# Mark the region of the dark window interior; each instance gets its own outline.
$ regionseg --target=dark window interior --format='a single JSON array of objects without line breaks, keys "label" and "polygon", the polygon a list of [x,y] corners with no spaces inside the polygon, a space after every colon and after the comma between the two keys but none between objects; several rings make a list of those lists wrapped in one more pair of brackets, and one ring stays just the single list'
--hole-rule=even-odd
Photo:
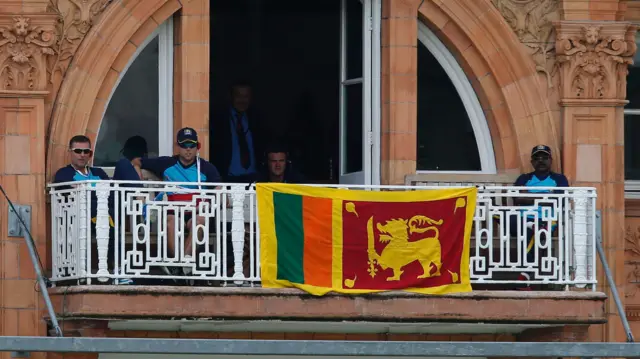
[{"label": "dark window interior", "polygon": [[473,129],[462,102],[449,77],[436,59],[423,44],[419,42],[418,47],[418,112],[417,130],[418,134],[417,143],[417,170],[434,171],[480,171],[481,167],[478,149]]},{"label": "dark window interior", "polygon": [[[210,84],[211,114],[229,106],[229,88],[235,81],[242,80],[250,82],[253,88],[253,106],[262,116],[262,121],[267,121],[271,134],[260,134],[274,138],[284,138],[289,148],[293,166],[311,180],[319,182],[337,182],[339,148],[340,4],[340,0],[307,1],[293,0],[217,0],[211,2],[211,77]],[[361,49],[354,48],[353,52],[360,51],[357,58],[361,59]],[[220,121],[210,117],[210,121]]]},{"label": "dark window interior", "polygon": [[[637,139],[640,132],[640,115],[630,115],[625,115],[624,124],[625,165],[625,179],[632,180],[640,180],[640,143]],[[627,80],[627,97],[629,102],[624,109],[640,109],[640,54],[636,53],[634,60],[634,64],[629,67],[629,74]]]}]

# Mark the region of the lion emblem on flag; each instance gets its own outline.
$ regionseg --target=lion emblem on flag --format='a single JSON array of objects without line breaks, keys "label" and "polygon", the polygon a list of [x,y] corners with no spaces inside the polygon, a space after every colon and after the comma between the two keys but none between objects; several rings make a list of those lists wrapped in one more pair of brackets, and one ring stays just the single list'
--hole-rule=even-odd
[{"label": "lion emblem on flag", "polygon": [[[418,276],[419,279],[442,275],[440,271],[442,264],[441,255],[441,245],[439,239],[439,231],[438,226],[442,226],[443,220],[435,220],[423,215],[417,215],[407,219],[400,218],[388,220],[383,224],[378,222],[376,226],[379,236],[378,240],[382,243],[388,243],[379,255],[375,248],[374,220],[372,215],[367,224],[368,241],[369,273],[374,278],[377,272],[376,264],[383,269],[391,268],[394,274],[386,279],[389,281],[399,281],[403,273],[403,267],[418,260],[423,269],[423,274]],[[409,241],[409,236],[414,233],[424,234],[431,231],[430,236],[414,241]],[[436,272],[431,275],[432,265],[435,266]]]}]

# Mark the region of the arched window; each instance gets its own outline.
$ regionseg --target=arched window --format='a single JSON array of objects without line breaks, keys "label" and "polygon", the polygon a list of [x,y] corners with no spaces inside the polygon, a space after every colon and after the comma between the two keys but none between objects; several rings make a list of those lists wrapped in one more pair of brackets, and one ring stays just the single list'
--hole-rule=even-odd
[{"label": "arched window", "polygon": [[453,56],[445,46],[429,28],[419,22],[418,67],[417,166],[418,172],[430,172],[435,171],[496,173],[495,155],[487,122],[477,97],[466,75]]},{"label": "arched window", "polygon": [[121,158],[121,149],[128,138],[135,135],[143,136],[148,143],[150,156],[165,155],[172,155],[173,133],[173,32],[172,19],[170,18],[156,29],[137,49],[129,63],[124,68],[115,84],[100,126],[95,148],[94,166],[111,167]]}]

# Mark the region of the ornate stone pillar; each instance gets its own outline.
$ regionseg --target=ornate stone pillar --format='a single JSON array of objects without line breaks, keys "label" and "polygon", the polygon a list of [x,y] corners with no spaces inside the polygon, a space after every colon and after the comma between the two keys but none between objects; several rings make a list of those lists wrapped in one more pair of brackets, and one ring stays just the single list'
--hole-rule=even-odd
[{"label": "ornate stone pillar", "polygon": [[417,48],[418,19],[416,15],[421,0],[394,1],[382,0],[381,83],[381,183],[395,185],[404,184],[405,176],[416,173],[417,147]]},{"label": "ornate stone pillar", "polygon": [[174,51],[174,134],[179,129],[186,126],[196,129],[202,144],[201,156],[209,159],[209,97],[210,29],[209,0],[192,0],[190,1],[182,1],[182,9],[174,19],[175,36]]},{"label": "ornate stone pillar", "polygon": [[[636,50],[635,39],[636,27],[629,23],[619,22],[571,21],[560,21],[555,24],[557,33],[556,52],[561,79],[560,102],[562,108],[564,172],[574,186],[592,186],[598,188],[598,207],[602,212],[602,233],[607,260],[614,276],[618,291],[623,301],[625,296],[624,249],[624,124],[623,107],[626,103],[626,83],[627,69]],[[625,337],[614,302],[611,298],[606,304],[610,322],[605,326],[594,326],[598,332],[592,332],[592,340],[624,341]],[[612,295],[598,259],[598,289]]]},{"label": "ornate stone pillar", "polygon": [[[45,137],[45,99],[49,82],[48,63],[54,55],[56,46],[58,14],[44,13],[46,4],[36,13],[0,13],[0,183],[15,204],[31,205],[31,231],[42,259],[46,261],[47,252],[46,247]],[[15,335],[46,335],[46,325],[43,319],[44,306],[40,295],[35,290],[35,272],[23,237],[9,237],[7,228],[8,204],[3,197],[0,201],[0,264],[0,335],[6,336]]]}]

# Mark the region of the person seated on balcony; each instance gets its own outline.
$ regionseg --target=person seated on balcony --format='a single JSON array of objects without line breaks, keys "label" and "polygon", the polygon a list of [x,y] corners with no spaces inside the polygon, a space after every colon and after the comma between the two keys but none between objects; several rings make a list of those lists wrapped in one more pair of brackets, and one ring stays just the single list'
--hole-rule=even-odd
[{"label": "person seated on balcony", "polygon": [[[100,168],[88,166],[93,154],[91,140],[87,137],[83,135],[76,135],[70,139],[68,151],[70,154],[71,163],[68,165],[59,169],[55,174],[53,183],[59,183],[94,180],[110,180],[105,171]],[[113,272],[114,264],[115,243],[114,224],[112,214],[112,202],[109,200],[109,210],[108,214],[109,226],[109,238],[107,262],[110,272]],[[91,192],[91,227],[92,235],[96,234],[97,212],[98,201],[95,191]],[[130,284],[133,282],[129,279],[121,279],[116,281],[119,284]]]},{"label": "person seated on balcony", "polygon": [[[178,154],[174,156],[166,156],[155,158],[141,158],[140,164],[133,164],[140,170],[145,169],[150,171],[167,182],[186,182],[195,183],[191,185],[181,185],[180,188],[194,189],[194,193],[167,193],[167,201],[183,201],[190,202],[198,188],[209,189],[213,187],[199,184],[216,183],[221,182],[221,177],[216,167],[209,162],[199,157],[200,144],[197,133],[193,128],[186,127],[179,130],[176,137],[178,148]],[[170,255],[182,258],[176,251],[174,238],[175,230],[175,211],[169,210],[166,218],[167,228],[167,246]],[[193,240],[186,240],[192,225],[191,213],[186,212],[183,219],[185,223],[184,258],[190,257]],[[198,225],[204,225],[207,218],[197,215],[195,219]],[[163,267],[164,271],[169,275],[178,275],[176,270]],[[188,275],[189,269],[184,268],[183,272]]]},{"label": "person seated on balcony", "polygon": [[[515,182],[513,186],[528,187],[569,187],[567,178],[563,174],[551,172],[552,158],[552,152],[550,147],[546,145],[538,145],[533,148],[531,152],[531,165],[535,171],[520,175]],[[546,222],[541,221],[543,204],[537,208],[539,220],[536,226],[534,214],[529,214],[526,219],[526,239],[527,237],[526,259],[527,263],[533,263],[535,256],[535,238],[536,227],[538,231],[545,228]],[[536,198],[532,197],[520,197],[515,199],[515,204],[519,206],[534,206]],[[518,216],[510,216],[510,231],[512,236],[516,237],[518,233]],[[550,193],[552,190],[544,189],[529,189],[527,193]],[[525,281],[530,280],[530,274],[521,272],[518,280]],[[518,290],[531,290],[530,286],[528,284],[516,286]],[[557,227],[557,223],[553,221],[549,233],[553,233]]]},{"label": "person seated on balcony", "polygon": [[293,168],[289,159],[289,154],[285,146],[279,143],[272,143],[267,148],[265,156],[265,164],[264,168],[260,173],[256,182],[266,182],[289,183],[297,184],[304,183],[306,181],[303,175],[302,175]]},{"label": "person seated on balcony", "polygon": [[212,157],[212,161],[221,172],[226,182],[235,183],[253,183],[257,177],[258,167],[256,160],[263,151],[260,139],[265,137],[266,128],[261,128],[260,117],[251,106],[252,98],[252,89],[250,84],[245,82],[238,82],[231,87],[231,104],[219,110],[214,111],[210,124],[211,141],[210,146]]},{"label": "person seated on balcony", "polygon": [[[146,140],[141,136],[136,135],[127,139],[121,152],[123,156],[116,164],[115,167],[113,179],[115,180],[128,181],[138,181],[143,180],[143,176],[140,167],[141,158],[146,158],[148,154],[148,148]],[[127,184],[128,187],[142,187],[142,184]]]}]

